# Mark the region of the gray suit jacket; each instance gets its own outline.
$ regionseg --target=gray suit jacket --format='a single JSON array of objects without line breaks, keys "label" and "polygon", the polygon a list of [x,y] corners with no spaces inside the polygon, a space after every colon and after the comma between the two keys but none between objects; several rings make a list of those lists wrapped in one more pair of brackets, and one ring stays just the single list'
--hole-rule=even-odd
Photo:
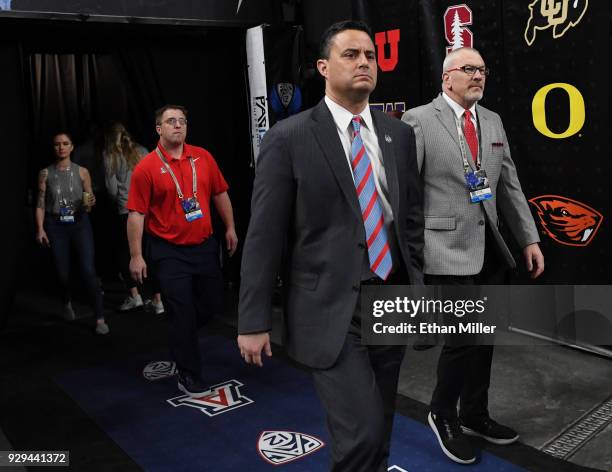
[{"label": "gray suit jacket", "polygon": [[[317,106],[280,122],[266,133],[258,160],[252,198],[251,217],[242,258],[238,332],[242,334],[269,331],[271,327],[272,297],[284,249],[286,257],[285,337],[288,353],[298,361],[315,368],[327,368],[335,362],[343,345],[359,297],[362,269],[366,252],[364,227],[351,172],[331,114],[325,102],[321,101]],[[422,284],[423,218],[421,193],[415,150],[414,134],[409,126],[378,111],[371,110],[382,153],[394,218],[394,229],[401,255],[411,283]]]},{"label": "gray suit jacket", "polygon": [[[498,229],[498,208],[502,213],[519,245],[523,247],[539,241],[538,232],[521,188],[504,129],[499,115],[481,106],[477,106],[481,138],[481,166],[485,169],[494,198],[475,204],[470,202],[465,180],[458,134],[452,109],[440,94],[431,103],[407,111],[401,119],[413,127],[417,146],[417,157],[423,183],[425,223],[424,273],[435,275],[473,275],[479,273],[483,265],[485,245],[485,219],[488,222],[503,258],[512,269],[517,265]],[[474,167],[472,160],[468,157],[469,163]]]}]

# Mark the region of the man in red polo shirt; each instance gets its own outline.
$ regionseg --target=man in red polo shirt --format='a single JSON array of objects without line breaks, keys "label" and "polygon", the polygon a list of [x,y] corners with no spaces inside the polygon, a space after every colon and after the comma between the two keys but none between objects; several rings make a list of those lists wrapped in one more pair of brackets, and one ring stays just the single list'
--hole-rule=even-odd
[{"label": "man in red polo shirt", "polygon": [[226,228],[225,240],[230,256],[234,254],[237,244],[232,207],[227,191],[228,186],[211,154],[204,149],[185,143],[187,127],[187,110],[182,106],[166,105],[155,112],[156,130],[160,137],[157,147],[135,167],[132,177],[127,206],[130,211],[127,226],[131,257],[130,272],[139,283],[147,276],[147,265],[143,257],[142,238],[145,227],[150,238],[148,260],[154,266],[159,277],[163,299],[170,322],[170,348],[179,372],[178,388],[189,395],[199,396],[208,390],[201,379],[201,359],[197,336],[196,288],[200,281],[207,282],[217,280],[220,275],[218,248],[213,238],[210,210],[211,198]]}]

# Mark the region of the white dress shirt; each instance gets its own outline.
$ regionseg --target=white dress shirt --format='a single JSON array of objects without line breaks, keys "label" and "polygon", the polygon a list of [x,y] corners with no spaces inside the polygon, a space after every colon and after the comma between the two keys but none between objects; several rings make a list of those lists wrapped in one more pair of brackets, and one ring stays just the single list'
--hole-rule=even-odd
[{"label": "white dress shirt", "polygon": [[[459,120],[459,122],[463,124],[463,117],[465,109],[451,98],[444,92],[442,92],[442,95],[449,105],[454,112],[456,116]],[[471,120],[475,127],[475,129],[478,133],[478,123],[476,111],[476,102],[468,109],[471,113]]]}]

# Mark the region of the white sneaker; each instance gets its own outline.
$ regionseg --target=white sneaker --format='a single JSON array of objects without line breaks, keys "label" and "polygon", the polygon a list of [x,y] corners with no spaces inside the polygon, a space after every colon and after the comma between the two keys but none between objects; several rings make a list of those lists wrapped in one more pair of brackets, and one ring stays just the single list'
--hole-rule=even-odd
[{"label": "white sneaker", "polygon": [[158,315],[164,314],[165,311],[163,303],[162,304],[161,300],[158,302],[152,301],[151,303],[151,307],[152,307],[155,314]]},{"label": "white sneaker", "polygon": [[76,316],[71,303],[70,300],[66,305],[65,303],[63,310],[62,315],[64,319],[68,321],[71,321],[75,320]]},{"label": "white sneaker", "polygon": [[102,335],[105,335],[109,333],[109,329],[108,325],[104,322],[103,322],[96,323],[95,333]]},{"label": "white sneaker", "polygon": [[137,296],[131,297],[133,296],[128,296],[120,306],[118,309],[120,311],[128,311],[143,306],[143,303],[142,298],[140,294],[135,295]]}]

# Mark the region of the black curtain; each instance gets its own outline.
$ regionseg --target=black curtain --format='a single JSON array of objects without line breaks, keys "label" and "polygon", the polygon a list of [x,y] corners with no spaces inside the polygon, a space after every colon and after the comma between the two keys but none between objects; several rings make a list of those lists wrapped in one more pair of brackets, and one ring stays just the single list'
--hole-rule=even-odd
[{"label": "black curtain", "polygon": [[0,101],[3,105],[0,115],[0,126],[3,145],[2,185],[0,185],[0,201],[2,201],[3,252],[0,265],[0,329],[4,326],[8,311],[13,301],[16,284],[15,275],[22,267],[19,255],[23,252],[26,235],[26,224],[28,217],[24,209],[26,200],[26,162],[23,158],[25,144],[28,138],[26,122],[20,49],[17,44],[10,42],[8,34],[4,31],[0,35],[0,64],[5,65],[4,73],[0,74]]}]

